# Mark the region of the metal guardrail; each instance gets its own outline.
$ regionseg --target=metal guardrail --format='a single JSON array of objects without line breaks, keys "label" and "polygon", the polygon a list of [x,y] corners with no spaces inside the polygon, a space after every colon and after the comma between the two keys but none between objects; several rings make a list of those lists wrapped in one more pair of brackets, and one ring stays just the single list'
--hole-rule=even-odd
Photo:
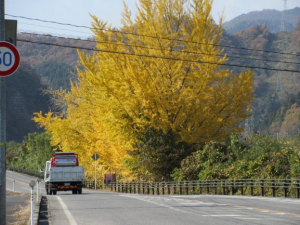
[{"label": "metal guardrail", "polygon": [[247,179],[233,180],[227,179],[229,180],[198,180],[192,181],[170,182],[154,182],[150,183],[138,182],[130,182],[124,183],[120,182],[110,183],[107,187],[112,191],[126,193],[161,195],[193,195],[197,194],[218,195],[237,195],[260,196],[283,197],[287,197],[300,198],[300,179]]},{"label": "metal guardrail", "polygon": [[8,170],[17,172],[25,174],[36,177],[44,179],[42,178],[45,176],[43,176],[44,174],[37,171],[35,171],[24,169],[19,168],[10,166],[8,166],[7,169]]}]

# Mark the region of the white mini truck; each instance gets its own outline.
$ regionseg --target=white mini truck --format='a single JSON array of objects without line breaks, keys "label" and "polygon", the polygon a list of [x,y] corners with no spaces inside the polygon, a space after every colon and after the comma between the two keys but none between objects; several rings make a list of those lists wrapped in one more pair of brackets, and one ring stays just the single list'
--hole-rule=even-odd
[{"label": "white mini truck", "polygon": [[51,160],[46,162],[46,166],[44,175],[45,187],[47,195],[56,195],[58,191],[67,191],[71,190],[73,194],[82,194],[82,185],[85,179],[84,172],[84,168],[78,165],[78,155],[72,152],[57,152],[52,155]]}]

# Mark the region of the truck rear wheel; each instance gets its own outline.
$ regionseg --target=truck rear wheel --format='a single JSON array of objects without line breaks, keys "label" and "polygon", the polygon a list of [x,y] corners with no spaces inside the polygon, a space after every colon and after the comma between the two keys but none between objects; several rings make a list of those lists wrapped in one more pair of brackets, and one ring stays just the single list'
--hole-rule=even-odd
[{"label": "truck rear wheel", "polygon": [[82,194],[82,189],[78,189],[77,192],[78,194]]},{"label": "truck rear wheel", "polygon": [[72,190],[72,194],[77,194],[77,190]]}]

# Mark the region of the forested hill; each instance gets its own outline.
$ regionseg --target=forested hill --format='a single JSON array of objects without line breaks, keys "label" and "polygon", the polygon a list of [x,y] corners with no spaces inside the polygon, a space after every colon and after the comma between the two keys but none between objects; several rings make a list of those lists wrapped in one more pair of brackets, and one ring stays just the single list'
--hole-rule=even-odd
[{"label": "forested hill", "polygon": [[29,133],[35,132],[39,130],[36,124],[31,120],[34,112],[43,111],[48,111],[50,104],[50,97],[42,91],[47,87],[41,84],[41,77],[35,73],[33,69],[26,63],[22,63],[19,68],[17,72],[10,76],[6,78],[7,111],[7,141],[22,141],[24,137]]},{"label": "forested hill", "polygon": [[[57,89],[61,88],[68,89],[69,87],[69,79],[76,79],[76,68],[79,59],[77,51],[77,47],[90,49],[95,47],[95,42],[92,40],[87,40],[64,38],[60,38],[49,35],[27,34],[21,33],[17,35],[19,40],[18,45],[18,49],[21,54],[23,62],[31,66],[42,79],[42,83],[48,86],[53,89]],[[88,52],[92,53],[92,51],[88,51],[80,50],[87,53]],[[30,41],[28,42],[21,41],[23,40]]]},{"label": "forested hill", "polygon": [[[224,28],[228,34],[235,33],[244,30],[253,26],[262,25],[267,25],[271,33],[275,33],[280,31],[280,28],[282,16],[282,11],[273,10],[269,10],[257,11],[251,12],[247,14],[243,14],[223,24]],[[288,10],[285,13],[286,23],[285,27],[287,31],[292,31],[296,26],[299,20],[300,16],[300,8],[296,6],[296,8]]]}]

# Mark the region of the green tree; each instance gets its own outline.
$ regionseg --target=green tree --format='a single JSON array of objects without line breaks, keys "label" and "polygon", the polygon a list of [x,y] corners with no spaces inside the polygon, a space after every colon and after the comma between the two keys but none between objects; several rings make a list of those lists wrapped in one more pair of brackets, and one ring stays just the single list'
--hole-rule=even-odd
[{"label": "green tree", "polygon": [[50,159],[51,156],[54,151],[53,147],[50,144],[50,136],[46,133],[29,133],[24,139],[22,143],[17,143],[12,141],[7,144],[7,161],[6,159],[8,165],[17,167],[30,170],[38,171],[41,167],[44,168],[46,161]]},{"label": "green tree", "polygon": [[157,131],[153,129],[148,129],[146,133],[142,136],[138,138],[138,143],[134,147],[135,151],[130,151],[129,153],[132,157],[131,159],[127,159],[127,163],[131,168],[133,172],[137,173],[142,180],[168,181],[172,179],[170,175],[171,175],[174,169],[180,166],[180,162],[185,158],[191,154],[195,150],[192,146],[187,143],[183,142],[177,142],[176,137],[172,131],[170,131],[166,134],[161,131]]}]

